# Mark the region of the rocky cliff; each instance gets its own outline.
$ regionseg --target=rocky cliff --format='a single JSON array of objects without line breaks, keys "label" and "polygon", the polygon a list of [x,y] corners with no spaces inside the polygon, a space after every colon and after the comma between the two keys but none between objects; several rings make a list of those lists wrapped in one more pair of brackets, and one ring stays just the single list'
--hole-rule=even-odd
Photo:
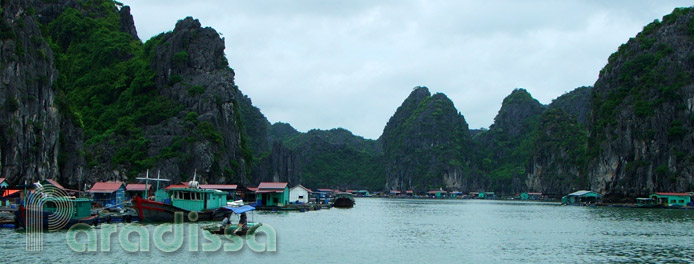
[{"label": "rocky cliff", "polygon": [[2,137],[0,148],[2,175],[12,182],[53,178],[73,188],[103,180],[131,180],[148,169],[161,170],[162,176],[176,181],[189,179],[196,169],[201,182],[247,182],[254,152],[270,152],[264,133],[268,122],[234,84],[234,73],[224,57],[224,42],[214,29],[202,27],[197,20],[189,18],[179,21],[172,32],[161,34],[144,44],[138,38],[129,8],[112,1],[70,2],[2,1],[2,54],[2,101],[4,118],[0,130]]},{"label": "rocky cliff", "polygon": [[0,37],[0,165],[2,171],[0,177],[4,177],[12,184],[23,184],[25,179],[30,181],[45,177],[56,178],[60,173],[59,164],[60,142],[66,138],[60,134],[62,119],[56,103],[57,93],[54,84],[58,78],[52,50],[44,40],[40,24],[36,19],[36,9],[32,7],[30,1],[8,0],[1,2]]},{"label": "rocky cliff", "polygon": [[505,98],[493,124],[488,131],[484,131],[474,138],[479,143],[476,152],[478,157],[476,162],[491,183],[483,190],[500,192],[510,194],[526,191],[527,187],[525,183],[526,177],[526,169],[531,153],[540,116],[546,108],[523,89],[516,89]]},{"label": "rocky cliff", "polygon": [[588,144],[588,152],[591,158],[589,166],[589,176],[592,190],[607,194],[607,199],[619,199],[623,197],[644,196],[655,191],[691,191],[694,187],[694,157],[691,150],[694,146],[693,128],[694,124],[694,56],[694,8],[678,8],[670,14],[644,27],[643,31],[623,45],[609,57],[608,63],[601,72],[592,92],[592,114],[589,125],[590,138]]},{"label": "rocky cliff", "polygon": [[464,118],[455,108],[452,102],[443,94],[436,94],[432,96],[426,87],[415,87],[388,122],[380,139],[383,145],[384,156],[383,161],[385,167],[386,185],[386,190],[407,190],[426,191],[432,189],[446,188],[452,190],[463,190],[479,185],[477,178],[473,176],[470,168],[471,154],[471,140],[467,124]]}]

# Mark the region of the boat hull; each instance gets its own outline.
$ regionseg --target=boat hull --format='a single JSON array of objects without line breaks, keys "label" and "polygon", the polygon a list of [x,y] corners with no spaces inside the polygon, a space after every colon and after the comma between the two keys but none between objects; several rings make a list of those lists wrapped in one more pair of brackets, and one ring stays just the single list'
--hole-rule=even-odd
[{"label": "boat hull", "polygon": [[248,223],[248,225],[242,229],[237,231],[237,225],[230,225],[225,228],[219,225],[211,225],[203,227],[203,229],[213,234],[221,235],[225,235],[225,229],[228,234],[232,234],[239,236],[244,236],[248,234],[253,234],[259,227],[263,225],[262,223]]},{"label": "boat hull", "polygon": [[193,218],[191,219],[191,212],[193,211],[183,209],[167,204],[143,199],[139,197],[135,197],[133,200],[133,206],[141,222],[175,222],[175,214],[178,212],[182,213],[184,222],[209,221],[218,221],[224,219],[224,212],[217,210],[208,210],[197,212],[197,219]]},{"label": "boat hull", "polygon": [[51,220],[54,214],[46,211],[38,211],[28,210],[24,207],[21,207],[15,211],[15,227],[27,229],[27,226],[34,228],[41,228],[41,231],[52,231],[64,229],[68,229],[76,224],[84,224],[97,226],[99,223],[98,216],[94,215],[82,218],[71,218],[64,224],[59,224]]},{"label": "boat hull", "polygon": [[347,198],[337,198],[336,200],[335,198],[334,204],[333,206],[337,208],[350,208],[354,206],[354,200]]}]

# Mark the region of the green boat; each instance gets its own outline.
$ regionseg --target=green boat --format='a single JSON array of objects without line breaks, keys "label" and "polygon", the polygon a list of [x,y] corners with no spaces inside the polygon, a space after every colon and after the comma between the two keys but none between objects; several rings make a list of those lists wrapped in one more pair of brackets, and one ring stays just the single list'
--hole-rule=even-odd
[{"label": "green boat", "polygon": [[[217,210],[226,205],[227,201],[227,192],[223,192],[218,190],[204,189],[197,188],[197,182],[191,182],[189,186],[185,187],[178,187],[170,188],[168,192],[170,199],[170,203],[160,202],[143,199],[139,197],[135,197],[133,201],[133,205],[138,214],[140,221],[151,222],[173,222],[175,213],[182,212],[187,218],[189,212],[196,212],[198,216],[197,221],[210,221],[221,220],[224,216],[224,212]],[[187,220],[196,221],[186,218]]]}]

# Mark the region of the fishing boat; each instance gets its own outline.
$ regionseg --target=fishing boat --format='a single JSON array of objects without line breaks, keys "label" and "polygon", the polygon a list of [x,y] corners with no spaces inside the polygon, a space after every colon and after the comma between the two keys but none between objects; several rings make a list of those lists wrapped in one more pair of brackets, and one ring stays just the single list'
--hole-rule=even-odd
[{"label": "fishing boat", "polygon": [[[196,181],[191,181],[187,187],[178,187],[169,189],[169,203],[154,201],[137,197],[133,198],[133,206],[139,217],[140,221],[147,222],[174,222],[175,213],[179,212],[183,213],[184,221],[212,221],[221,220],[224,216],[224,212],[218,209],[226,205],[227,201],[227,192],[209,189],[200,189]],[[191,212],[197,212],[197,219],[188,217]]]},{"label": "fishing boat", "polygon": [[336,194],[334,200],[333,207],[340,208],[349,208],[353,207],[355,203],[354,199],[353,194],[345,192],[341,192]]},{"label": "fishing boat", "polygon": [[15,212],[15,225],[19,228],[27,228],[27,226],[35,230],[52,231],[69,228],[76,224],[80,223],[97,226],[99,222],[98,215],[91,215],[91,206],[92,200],[87,198],[78,198],[63,196],[65,197],[43,197],[41,203],[28,203],[27,207],[21,205]]},{"label": "fishing boat", "polygon": [[[202,227],[202,229],[211,233],[211,234],[224,235],[235,234],[233,235],[243,236],[249,234],[253,234],[257,229],[263,225],[262,223],[248,222],[243,228],[239,228],[237,224],[227,224],[229,225],[215,224],[209,225]],[[240,215],[247,212],[255,210],[255,207],[247,205],[243,206],[237,207],[226,206],[222,207],[222,211],[227,210],[232,212],[235,214]]]}]

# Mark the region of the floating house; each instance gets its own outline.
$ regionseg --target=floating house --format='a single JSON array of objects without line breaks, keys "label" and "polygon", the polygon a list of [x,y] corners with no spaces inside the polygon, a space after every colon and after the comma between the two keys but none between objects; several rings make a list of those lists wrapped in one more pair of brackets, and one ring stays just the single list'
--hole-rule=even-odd
[{"label": "floating house", "polygon": [[309,189],[301,185],[297,185],[290,189],[290,192],[289,197],[290,195],[289,201],[295,203],[302,203],[304,204],[309,202],[309,196],[312,191]]},{"label": "floating house", "polygon": [[429,199],[430,198],[445,198],[447,195],[448,194],[447,191],[439,190],[432,190],[428,192]]},{"label": "floating house", "polygon": [[562,198],[562,204],[569,205],[580,205],[593,204],[602,202],[602,195],[591,191],[581,190],[582,191],[577,191],[569,194],[563,197]]},{"label": "floating house", "polygon": [[280,207],[289,204],[289,190],[287,182],[261,182],[258,187],[258,191],[256,193],[260,194],[261,205],[266,206],[278,206]]},{"label": "floating house", "polygon": [[542,196],[542,193],[538,192],[524,192],[519,195],[521,200],[540,200]]},{"label": "floating house", "polygon": [[364,190],[359,190],[356,192],[356,196],[359,197],[369,197],[372,195],[368,192],[370,191]]},{"label": "floating house", "polygon": [[650,198],[654,199],[660,204],[667,207],[670,206],[688,206],[691,202],[691,196],[687,193],[673,193],[661,192],[657,192],[654,194],[650,194]]},{"label": "floating house", "polygon": [[124,183],[120,182],[96,182],[88,192],[92,195],[92,199],[103,206],[109,205],[121,208],[123,207],[123,203],[125,200],[125,194],[126,188]]},{"label": "floating house", "polygon": [[19,190],[15,190],[9,189],[9,184],[6,180],[5,178],[0,178],[0,206],[9,206],[11,202],[11,200],[15,199],[19,197]]},{"label": "floating house", "polygon": [[126,185],[126,196],[131,198],[135,197],[148,198],[144,196],[147,196],[154,195],[154,193],[151,184],[139,184],[131,183]]},{"label": "floating house", "polygon": [[406,197],[411,198],[412,198],[416,195],[415,194],[413,190],[406,190],[405,193]]}]

